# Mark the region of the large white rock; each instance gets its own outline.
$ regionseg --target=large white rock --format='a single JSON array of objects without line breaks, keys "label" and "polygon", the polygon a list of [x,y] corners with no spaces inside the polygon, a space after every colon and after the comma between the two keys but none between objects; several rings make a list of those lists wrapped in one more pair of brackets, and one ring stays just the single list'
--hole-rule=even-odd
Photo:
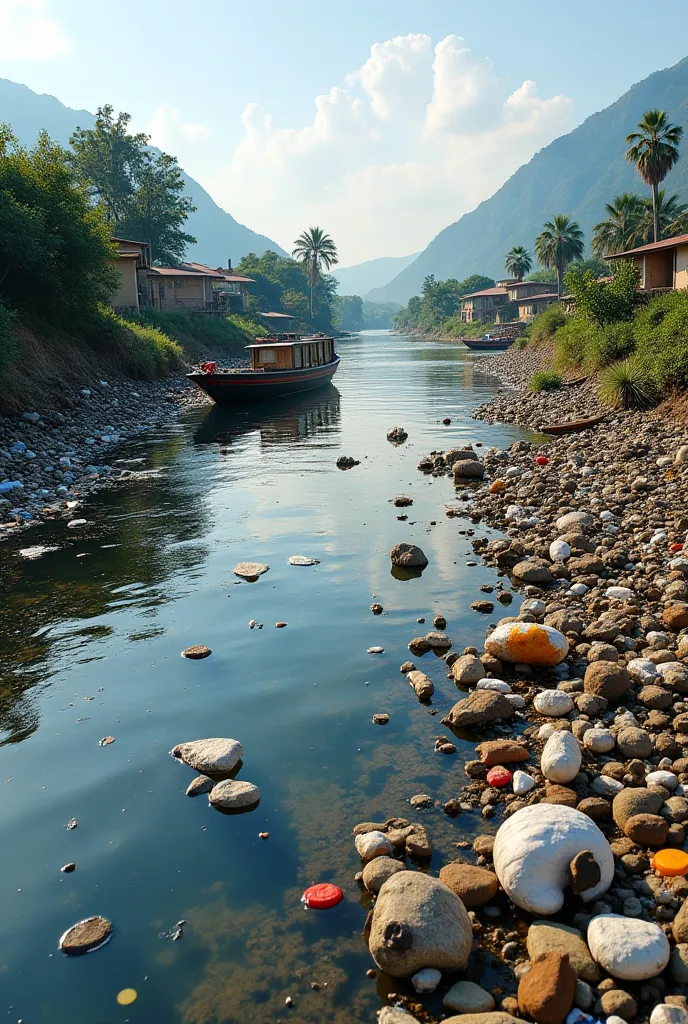
[{"label": "large white rock", "polygon": [[385,834],[379,831],[375,830],[370,832],[360,834],[356,836],[355,841],[356,849],[361,859],[367,862],[377,857],[384,856],[390,856],[393,852],[393,845]]},{"label": "large white rock", "polygon": [[195,741],[191,741],[179,744],[170,751],[170,755],[181,761],[203,774],[218,775],[230,772],[239,762],[243,754],[242,746],[239,741],[229,738],[210,738]]},{"label": "large white rock", "polygon": [[440,970],[457,971],[466,968],[472,945],[472,924],[463,903],[450,888],[438,879],[417,871],[401,871],[389,878],[381,888],[373,912],[368,947],[377,966],[394,977],[411,977],[422,968],[434,967]]},{"label": "large white rock", "polygon": [[529,792],[536,784],[534,779],[524,771],[517,769],[513,774],[512,784],[513,792],[518,795],[523,795]]},{"label": "large white rock", "polygon": [[610,586],[605,592],[605,596],[610,599],[625,601],[629,600],[634,597],[634,592],[629,588],[621,586]]},{"label": "large white rock", "polygon": [[594,522],[593,516],[589,513],[581,511],[574,511],[559,518],[556,522],[556,530],[561,533],[566,533],[570,527],[579,524],[582,526],[592,526]]},{"label": "large white rock", "polygon": [[498,626],[486,640],[485,647],[487,652],[508,663],[533,665],[545,667],[551,667],[558,664],[565,659],[569,652],[569,642],[563,634],[552,627],[536,623],[512,622]]},{"label": "large white rock", "polygon": [[621,980],[640,981],[656,977],[666,968],[670,957],[670,947],[666,936],[658,924],[614,914],[603,914],[593,918],[588,927],[587,936],[588,945],[593,958],[612,976]]},{"label": "large white rock", "polygon": [[488,1013],[494,1009],[495,1001],[492,994],[473,982],[465,980],[456,983],[448,990],[443,999],[443,1005],[447,1008],[462,1014]]},{"label": "large white rock", "polygon": [[564,890],[568,883],[570,862],[579,853],[586,850],[591,852],[600,869],[600,883],[580,894],[585,903],[596,899],[609,888],[614,876],[614,858],[608,842],[593,820],[578,810],[562,805],[538,804],[525,807],[515,813],[500,826],[495,839],[493,858],[495,871],[503,888],[515,904],[533,914],[545,916],[556,913],[564,903]]},{"label": "large white rock", "polygon": [[533,701],[533,705],[536,711],[542,715],[553,717],[560,717],[567,714],[573,710],[574,706],[573,701],[569,694],[561,690],[553,689],[542,691],[536,695]]},{"label": "large white rock", "polygon": [[209,794],[209,801],[211,805],[226,810],[239,810],[257,805],[260,799],[260,792],[258,787],[250,782],[227,779],[216,784]]},{"label": "large white rock", "polygon": [[656,1005],[652,1011],[650,1018],[650,1024],[688,1024],[688,1012],[680,1006],[661,1003]]},{"label": "large white rock", "polygon": [[626,668],[631,678],[635,681],[644,684],[650,683],[659,676],[656,665],[648,659],[642,658],[635,658],[628,662]]},{"label": "large white rock", "polygon": [[656,770],[648,774],[645,778],[645,786],[661,786],[672,792],[679,784],[679,778],[672,772],[664,770]]},{"label": "large white rock", "polygon": [[613,749],[616,741],[614,735],[609,729],[601,728],[591,728],[583,735],[583,745],[594,753],[607,753]]},{"label": "large white rock", "polygon": [[508,694],[512,693],[512,688],[508,682],[494,678],[486,677],[479,680],[476,685],[476,689],[485,689]]},{"label": "large white rock", "polygon": [[554,562],[564,562],[571,557],[571,550],[570,546],[565,540],[557,539],[550,544],[549,551],[550,559]]},{"label": "large white rock", "polygon": [[582,758],[582,754],[580,744],[574,735],[566,730],[556,730],[548,739],[542,752],[541,759],[541,769],[548,781],[558,784],[565,784],[573,780],[580,770]]},{"label": "large white rock", "polygon": [[386,1006],[379,1011],[378,1024],[418,1024],[417,1018],[399,1007]]}]

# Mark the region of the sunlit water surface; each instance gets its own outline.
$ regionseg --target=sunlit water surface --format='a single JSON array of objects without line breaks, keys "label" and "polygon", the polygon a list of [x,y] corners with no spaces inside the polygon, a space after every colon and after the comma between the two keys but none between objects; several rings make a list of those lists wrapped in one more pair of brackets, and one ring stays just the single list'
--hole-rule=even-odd
[{"label": "sunlit water surface", "polygon": [[[476,357],[456,347],[370,332],[339,344],[342,360],[335,387],[287,401],[229,412],[205,407],[118,452],[157,474],[91,500],[80,513],[94,524],[77,536],[62,524],[41,527],[0,548],[2,611],[0,639],[0,864],[3,892],[0,932],[0,1007],[8,1021],[29,1024],[184,1024],[372,1021],[392,981],[365,978],[370,962],[361,934],[368,905],[352,877],[360,867],[350,832],[358,821],[410,815],[409,797],[425,790],[444,802],[466,782],[461,767],[471,748],[461,741],[457,758],[433,752],[441,715],[460,695],[433,654],[415,660],[435,681],[434,718],[418,701],[399,670],[411,638],[429,629],[437,611],[446,616],[455,648],[480,641],[487,621],[468,607],[495,574],[474,562],[466,520],[445,518],[444,503],[454,500],[450,480],[426,478],[415,469],[421,454],[471,441],[504,446],[523,434],[515,428],[473,421],[469,410],[492,395],[496,381],[473,368]],[[238,777],[259,785],[263,797],[256,811],[231,818],[184,794],[194,774],[167,754],[177,742],[208,736],[233,736],[244,744],[244,763]],[[115,926],[110,944],[86,956],[68,959],[57,951],[58,938],[69,925],[94,913],[108,916]],[[432,870],[457,853],[454,843],[485,827],[478,815],[447,819],[440,807],[420,813],[435,846]],[[389,548],[401,539],[420,544],[431,562],[422,577],[404,581],[390,575]],[[333,911],[305,911],[299,901],[303,888],[316,881],[335,881],[346,897]],[[231,570],[240,559],[267,562],[271,569],[255,583],[239,583]],[[179,658],[181,649],[198,642],[212,647],[212,657],[198,663]],[[21,559],[18,548],[40,543],[59,547],[35,562]],[[394,424],[404,425],[410,439],[397,448],[385,439]],[[295,553],[320,559],[313,568],[291,567],[286,560]],[[345,473],[334,466],[339,454],[352,454],[361,464]],[[399,491],[413,496],[414,505],[401,511],[390,503]],[[188,922],[180,942],[164,936],[181,918]],[[132,1005],[118,1006],[116,995],[127,987],[137,991]],[[373,725],[372,714],[385,711],[392,717],[385,727]],[[373,599],[384,605],[384,616],[370,614]],[[78,864],[72,875],[59,872],[69,860]]]}]

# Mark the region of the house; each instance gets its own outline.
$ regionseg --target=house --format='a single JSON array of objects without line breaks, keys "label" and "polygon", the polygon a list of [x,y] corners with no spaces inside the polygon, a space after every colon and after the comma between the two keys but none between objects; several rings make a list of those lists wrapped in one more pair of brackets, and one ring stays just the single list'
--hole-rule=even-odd
[{"label": "house", "polygon": [[517,303],[523,299],[529,298],[550,293],[552,286],[546,283],[531,281],[513,281],[507,287],[508,301]]},{"label": "house", "polygon": [[518,308],[518,317],[520,321],[529,321],[541,313],[549,306],[560,301],[560,298],[556,292],[543,292],[545,293],[534,294],[514,300]]},{"label": "house", "polygon": [[260,312],[256,314],[257,318],[264,322],[266,326],[272,331],[279,332],[287,332],[293,330],[293,323],[296,318],[291,315],[279,312]]},{"label": "house", "polygon": [[152,263],[150,243],[114,237],[112,241],[117,248],[117,256],[106,261],[118,272],[118,286],[112,298],[112,304],[116,311],[138,312],[142,305],[146,305],[148,292],[146,274]]},{"label": "house", "polygon": [[659,291],[688,289],[688,233],[604,257],[605,260],[628,259],[633,260],[639,272],[639,289],[643,292],[650,293]]},{"label": "house", "polygon": [[496,286],[463,296],[461,304],[461,320],[465,323],[492,321],[495,319],[499,307],[505,305],[508,301],[508,294],[505,287]]},{"label": "house", "polygon": [[202,264],[194,263],[182,264],[178,267],[150,267],[147,272],[148,288],[147,293],[149,303],[157,309],[193,312],[220,313],[245,312],[248,307],[248,284],[254,280],[232,272],[230,260],[228,268],[213,269]]}]

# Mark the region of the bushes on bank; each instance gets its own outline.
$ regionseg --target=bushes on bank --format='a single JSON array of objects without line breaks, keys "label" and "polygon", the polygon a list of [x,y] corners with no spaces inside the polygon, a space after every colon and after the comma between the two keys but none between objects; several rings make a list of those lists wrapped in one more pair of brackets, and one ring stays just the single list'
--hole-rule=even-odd
[{"label": "bushes on bank", "polygon": [[656,403],[658,393],[656,384],[650,371],[635,358],[631,358],[616,363],[606,368],[602,374],[599,394],[602,401],[617,408],[640,410],[649,408]]},{"label": "bushes on bank", "polygon": [[634,326],[635,348],[637,360],[647,370],[662,389],[683,388],[688,387],[688,292],[673,292],[651,299],[638,313]]},{"label": "bushes on bank", "polygon": [[562,379],[560,375],[554,372],[546,372],[542,371],[534,373],[529,383],[529,389],[533,392],[540,392],[544,390],[556,390],[562,385]]},{"label": "bushes on bank", "polygon": [[601,369],[631,354],[635,346],[632,323],[624,322],[598,326],[576,316],[572,316],[557,332],[555,338],[555,361],[558,368],[562,369],[586,366],[594,370]]},{"label": "bushes on bank", "polygon": [[550,306],[535,318],[529,328],[528,333],[531,344],[536,345],[550,342],[557,331],[566,324],[567,320],[563,304],[556,303]]},{"label": "bushes on bank", "polygon": [[[119,363],[122,371],[136,379],[154,379],[182,366],[184,361],[184,353],[182,347],[165,333],[151,324],[120,316],[108,307],[102,307],[98,316],[98,326],[101,342],[105,340]],[[93,324],[94,335],[97,324]]]},{"label": "bushes on bank", "polygon": [[258,325],[240,316],[219,317],[191,314],[180,311],[163,311],[144,307],[137,316],[127,316],[128,322],[154,328],[178,343],[189,360],[193,361],[210,354],[244,356],[244,347],[265,330]]}]

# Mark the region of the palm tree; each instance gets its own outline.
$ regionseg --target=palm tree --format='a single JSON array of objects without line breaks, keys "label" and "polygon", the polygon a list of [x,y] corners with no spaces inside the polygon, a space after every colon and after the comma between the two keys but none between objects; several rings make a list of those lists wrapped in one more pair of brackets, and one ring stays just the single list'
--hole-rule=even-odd
[{"label": "palm tree", "polygon": [[637,195],[630,193],[624,193],[615,197],[611,203],[604,204],[607,218],[593,227],[592,252],[599,257],[631,249],[645,241],[645,233],[642,223],[645,212],[644,201]]},{"label": "palm tree", "polygon": [[[656,216],[659,240],[688,232],[688,207],[680,202],[676,195],[666,196],[666,190],[662,189],[657,192],[656,211]],[[640,240],[636,244],[653,242],[655,215],[655,211],[651,200],[646,199],[641,201]]]},{"label": "palm tree", "polygon": [[567,265],[574,260],[582,258],[584,252],[583,233],[578,223],[570,219],[567,215],[559,214],[554,217],[552,221],[545,223],[542,231],[535,241],[535,252],[540,264],[549,269],[555,269],[557,274],[557,295],[561,295],[562,276]]},{"label": "palm tree", "polygon": [[653,225],[653,241],[657,242],[660,236],[658,212],[658,187],[679,159],[678,147],[683,133],[682,127],[669,123],[664,111],[651,110],[646,112],[637,126],[639,131],[631,133],[626,137],[626,143],[629,147],[626,154],[627,161],[634,164],[639,174],[652,191]]},{"label": "palm tree", "polygon": [[522,281],[524,276],[532,269],[532,258],[530,252],[523,246],[519,245],[513,247],[507,254],[505,261],[505,267],[506,271],[514,276],[518,281]]},{"label": "palm tree", "polygon": [[321,265],[329,271],[332,266],[338,263],[338,256],[335,242],[320,227],[314,226],[303,232],[295,242],[292,254],[299,261],[306,265],[310,292],[310,317],[313,321],[313,301],[314,289],[321,276]]}]

